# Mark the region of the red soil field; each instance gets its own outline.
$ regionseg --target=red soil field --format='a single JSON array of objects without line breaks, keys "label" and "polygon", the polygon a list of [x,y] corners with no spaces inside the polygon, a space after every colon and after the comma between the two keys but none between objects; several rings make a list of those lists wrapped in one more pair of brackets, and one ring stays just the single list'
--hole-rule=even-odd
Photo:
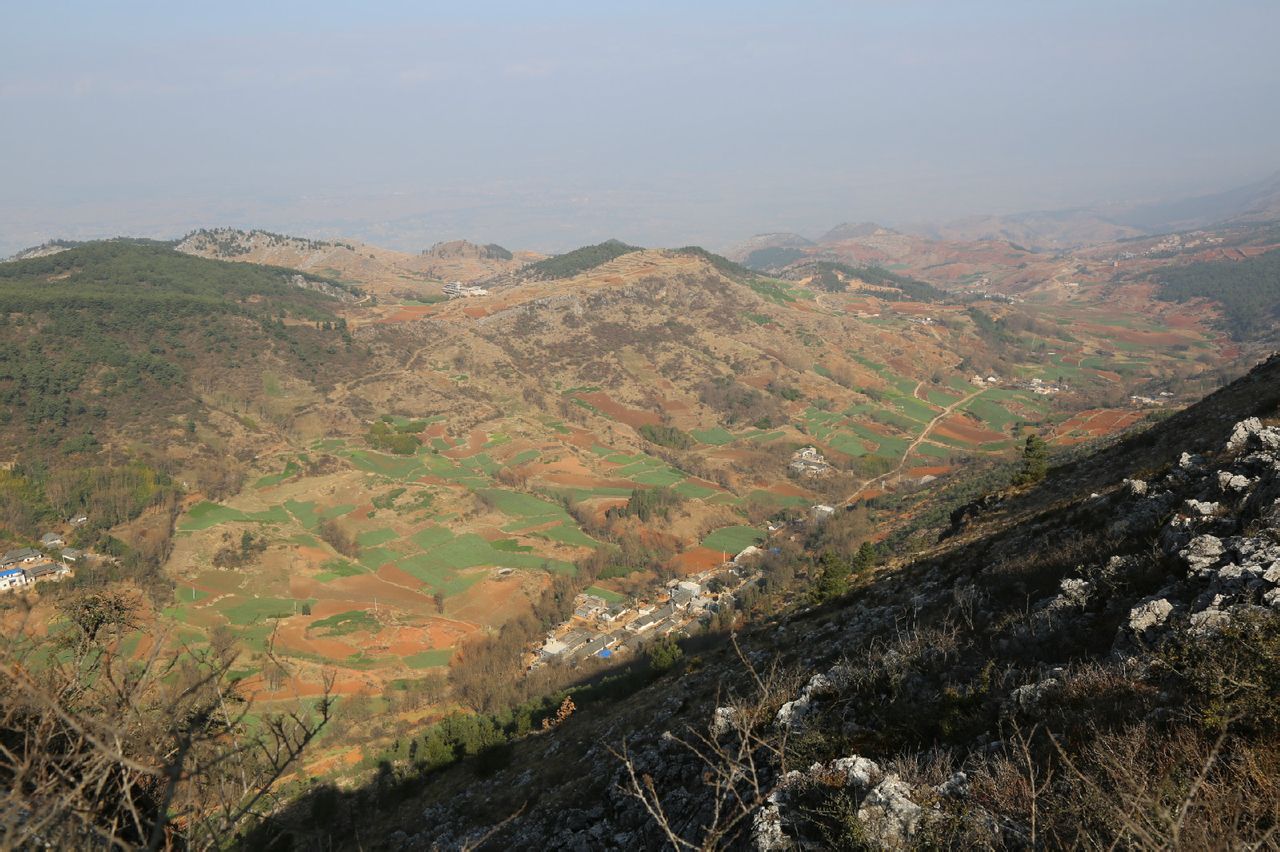
[{"label": "red soil field", "polygon": [[589,474],[584,474],[564,472],[554,472],[539,478],[548,483],[572,487],[591,488],[634,488],[635,484],[628,480],[603,478]]},{"label": "red soil field", "polygon": [[566,442],[583,449],[589,449],[600,441],[591,431],[575,427],[570,427],[571,431],[570,435],[565,437]]},{"label": "red soil field", "polygon": [[[452,617],[471,620],[492,625],[500,625],[514,616],[529,609],[528,597],[524,593],[525,578],[516,574],[503,578],[486,580],[473,586],[462,594],[450,599],[446,611]],[[433,624],[433,641],[438,642],[432,647],[448,647],[453,645],[461,634],[438,633]],[[448,629],[443,623],[440,629]]]},{"label": "red soil field", "polygon": [[642,425],[658,425],[662,420],[656,412],[630,408],[612,399],[606,392],[593,392],[576,395],[581,399],[589,403],[610,417],[636,429]]},{"label": "red soil field", "polygon": [[698,573],[719,566],[725,560],[725,554],[718,550],[702,547],[697,547],[678,554],[675,558],[676,568],[685,576]]},{"label": "red soil field", "polygon": [[444,451],[440,454],[452,459],[459,459],[473,456],[481,452],[488,439],[486,432],[481,429],[473,429],[469,434],[468,444]]},{"label": "red soil field", "polygon": [[431,314],[435,310],[435,305],[427,305],[423,306],[401,306],[393,313],[378,320],[377,323],[392,323],[417,321]]},{"label": "red soil field", "polygon": [[953,413],[934,427],[933,434],[967,443],[978,444],[1005,440],[1008,436],[988,429],[969,417],[961,413]]}]

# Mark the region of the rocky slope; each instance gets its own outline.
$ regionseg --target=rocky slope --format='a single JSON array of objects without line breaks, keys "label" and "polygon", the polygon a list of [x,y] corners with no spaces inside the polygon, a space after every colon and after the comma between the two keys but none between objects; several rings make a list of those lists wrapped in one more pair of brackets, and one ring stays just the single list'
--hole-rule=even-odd
[{"label": "rocky slope", "polygon": [[1268,842],[1280,800],[1276,784],[1280,635],[1280,359],[1273,356],[1246,377],[1158,426],[1052,472],[1043,483],[1026,493],[1001,495],[932,551],[867,577],[836,605],[807,607],[687,654],[684,664],[623,701],[582,711],[553,730],[525,738],[494,761],[475,761],[399,787],[392,766],[378,787],[330,796],[323,827],[293,822],[293,840],[308,846],[359,841],[365,848],[659,848],[665,844],[756,849],[1069,846],[1114,840],[1122,845],[1241,846]]},{"label": "rocky slope", "polygon": [[330,240],[311,239],[256,230],[247,231],[229,228],[194,231],[178,242],[177,251],[208,258],[275,265],[356,282],[376,295],[399,295],[412,298],[438,294],[440,281],[471,280],[513,270],[542,256],[532,253],[522,252],[514,254],[498,246],[480,246],[462,240],[438,244],[419,254],[405,253],[346,239]]}]

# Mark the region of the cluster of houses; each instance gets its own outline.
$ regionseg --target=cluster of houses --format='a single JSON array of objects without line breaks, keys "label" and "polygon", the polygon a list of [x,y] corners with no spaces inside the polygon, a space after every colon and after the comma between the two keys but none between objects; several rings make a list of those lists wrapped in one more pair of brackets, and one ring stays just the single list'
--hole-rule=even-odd
[{"label": "cluster of houses", "polygon": [[1133,405],[1146,406],[1160,407],[1165,405],[1173,395],[1171,392],[1163,391],[1158,394],[1158,397],[1151,397],[1143,395],[1132,395],[1128,398]]},{"label": "cluster of houses", "polygon": [[444,295],[451,299],[475,297],[488,295],[489,291],[481,287],[465,285],[458,281],[444,285],[443,290]]},{"label": "cluster of houses", "polygon": [[806,446],[794,452],[788,466],[789,471],[794,475],[801,477],[818,477],[825,476],[833,470],[832,466],[818,449],[812,446]]},{"label": "cluster of houses", "polygon": [[1068,385],[1050,382],[1046,382],[1039,378],[1034,378],[1027,380],[1019,381],[1014,384],[1019,389],[1027,390],[1039,395],[1053,395],[1068,389]]},{"label": "cluster of houses", "polygon": [[656,600],[632,606],[624,603],[610,604],[599,596],[584,593],[576,598],[574,614],[570,621],[549,633],[530,664],[532,668],[554,661],[572,662],[592,657],[609,658],[617,654],[634,652],[646,639],[672,634],[722,607],[727,600],[760,577],[752,564],[763,552],[759,547],[750,546],[719,567],[678,580],[671,580]]},{"label": "cluster of houses", "polygon": [[[0,556],[0,592],[13,592],[32,586],[39,582],[63,579],[71,575],[72,565],[85,558],[82,550],[65,546],[66,542],[61,534],[49,532],[40,539],[41,549],[27,548],[11,549]],[[60,550],[57,560],[46,554],[47,550]]]}]

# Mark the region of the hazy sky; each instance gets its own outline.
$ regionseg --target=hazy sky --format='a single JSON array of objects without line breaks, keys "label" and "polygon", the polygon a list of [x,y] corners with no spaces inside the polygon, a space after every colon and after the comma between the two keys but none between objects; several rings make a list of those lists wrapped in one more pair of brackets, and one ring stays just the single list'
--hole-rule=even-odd
[{"label": "hazy sky", "polygon": [[407,249],[458,237],[556,251],[613,236],[648,245],[728,244],[757,231],[791,230],[814,236],[841,220],[898,222],[1206,192],[1264,177],[1280,168],[1280,2],[1113,0],[754,2],[565,2],[518,0],[503,3],[167,2],[74,2],[3,0],[0,4],[0,255],[52,236],[175,235],[196,226],[226,224],[319,234],[347,234]]}]

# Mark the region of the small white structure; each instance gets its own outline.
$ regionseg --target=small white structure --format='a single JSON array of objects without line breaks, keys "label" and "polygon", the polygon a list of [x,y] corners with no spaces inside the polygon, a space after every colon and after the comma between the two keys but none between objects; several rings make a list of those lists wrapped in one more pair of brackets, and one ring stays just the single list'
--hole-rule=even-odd
[{"label": "small white structure", "polygon": [[749,545],[736,555],[732,561],[736,565],[742,565],[747,561],[763,554],[764,550],[754,545]]},{"label": "small white structure", "polygon": [[488,295],[489,291],[484,288],[465,285],[458,281],[444,285],[443,291],[444,295],[451,299],[475,297]]},{"label": "small white structure", "polygon": [[796,475],[813,477],[826,475],[832,468],[823,455],[816,447],[808,446],[795,452],[788,466],[789,470]]},{"label": "small white structure", "polygon": [[833,516],[836,511],[834,507],[826,504],[818,504],[811,507],[811,517],[816,521],[821,522]]},{"label": "small white structure", "polygon": [[0,571],[0,592],[7,591],[15,591],[28,585],[30,581],[25,571],[18,568],[9,568]]}]

